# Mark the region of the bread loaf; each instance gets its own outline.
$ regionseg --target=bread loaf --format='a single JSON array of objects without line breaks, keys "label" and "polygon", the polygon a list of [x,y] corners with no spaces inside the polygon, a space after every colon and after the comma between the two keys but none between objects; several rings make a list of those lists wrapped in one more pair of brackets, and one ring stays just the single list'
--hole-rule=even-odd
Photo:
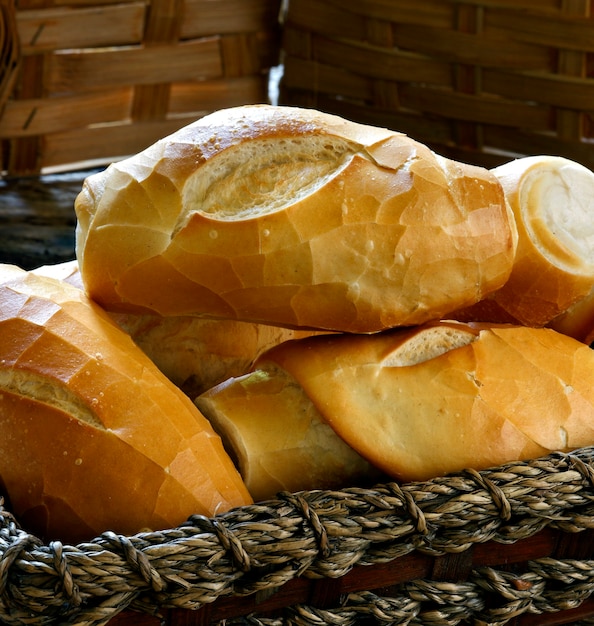
[{"label": "bread loaf", "polygon": [[341,439],[325,421],[316,406],[305,393],[302,387],[284,370],[272,367],[267,370],[260,370],[227,380],[198,396],[195,401],[197,405],[223,439],[227,449],[232,456],[252,497],[257,501],[267,500],[283,490],[291,492],[316,489],[330,489],[367,484],[379,479],[380,472]]},{"label": "bread loaf", "polygon": [[[510,461],[540,457],[552,451],[566,451],[594,443],[594,352],[580,342],[549,329],[501,325],[436,322],[409,329],[400,329],[369,335],[331,335],[288,342],[269,351],[257,360],[253,374],[214,389],[195,400],[240,458],[240,471],[249,479],[252,461],[249,450],[257,447],[258,420],[246,421],[247,409],[232,400],[248,389],[260,394],[268,405],[276,404],[275,414],[289,434],[293,420],[301,422],[300,412],[316,413],[342,440],[377,469],[400,481],[422,480],[467,468],[483,469]],[[284,469],[269,449],[267,470],[271,486]],[[286,393],[286,380],[293,381],[290,395]],[[328,461],[319,453],[320,463],[335,461],[336,455]],[[260,489],[267,477],[260,473]],[[258,391],[258,379],[267,383]]]},{"label": "bread loaf", "polygon": [[209,515],[252,502],[246,488],[216,433],[191,401],[165,377],[123,331],[79,289],[61,281],[5,265],[0,267],[0,416],[0,476],[3,494],[8,494],[12,510],[25,528],[44,538],[75,542],[86,540],[108,529],[129,535],[146,528],[157,529],[174,527],[194,513]]},{"label": "bread loaf", "polygon": [[239,376],[249,371],[255,359],[263,352],[287,340],[309,336],[315,332],[233,320],[200,318],[193,316],[174,316],[166,317],[154,314],[112,313],[111,317],[125,332],[129,333],[135,342],[168,378],[192,398],[229,378]]},{"label": "bread loaf", "polygon": [[[169,379],[189,396],[193,397],[232,377],[236,377],[248,372],[258,355],[283,341],[313,335],[316,331],[299,330],[235,320],[218,320],[189,316],[174,316],[166,317],[156,314],[110,313],[110,317],[122,328]],[[51,276],[83,288],[77,261],[39,267],[33,270],[36,274]]]},{"label": "bread loaf", "polygon": [[354,123],[331,115],[299,108],[258,105],[222,110],[201,119],[135,155],[87,178],[75,204],[77,219],[77,254],[85,287],[91,297],[109,311],[155,312],[163,316],[188,315],[241,320],[287,327],[369,333],[397,325],[418,324],[475,302],[507,282],[514,256],[514,227],[499,180],[485,169],[444,159],[401,133]]},{"label": "bread loaf", "polygon": [[594,285],[594,173],[580,164],[562,157],[552,156],[532,156],[512,161],[494,169],[493,173],[501,182],[513,212],[518,232],[517,250],[512,271],[505,285],[488,296],[483,302],[455,315],[456,319],[512,322],[523,325],[543,326],[564,313],[589,294]]}]

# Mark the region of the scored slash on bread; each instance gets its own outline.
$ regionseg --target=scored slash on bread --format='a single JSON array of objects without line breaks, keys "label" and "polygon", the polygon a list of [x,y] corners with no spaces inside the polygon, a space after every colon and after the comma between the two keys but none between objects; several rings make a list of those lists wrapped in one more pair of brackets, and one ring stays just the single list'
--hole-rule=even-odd
[{"label": "scored slash on bread", "polygon": [[202,118],[136,155],[87,178],[75,204],[77,219],[77,255],[84,284],[90,296],[110,311],[156,312],[162,315],[198,315],[291,327],[352,332],[373,332],[390,327],[421,323],[475,302],[506,282],[514,257],[514,226],[499,180],[488,170],[443,158],[401,133],[360,124],[309,109],[258,105],[223,110]]},{"label": "scored slash on bread", "polygon": [[13,511],[25,527],[45,538],[72,541],[87,540],[108,529],[130,535],[146,528],[157,530],[181,524],[193,513],[210,515],[252,502],[251,498],[217,434],[188,397],[172,384],[106,313],[88,299],[80,289],[62,281],[9,266],[0,266],[0,431],[0,477]]},{"label": "scored slash on bread", "polygon": [[[419,327],[358,336],[332,335],[291,341],[272,349],[257,360],[253,373],[219,386],[195,400],[239,459],[239,466],[249,489],[254,480],[260,493],[277,486],[284,471],[279,465],[283,450],[298,451],[303,435],[292,437],[292,421],[302,419],[302,411],[331,427],[336,436],[376,468],[401,481],[422,480],[471,467],[480,469],[588,445],[594,440],[594,352],[584,344],[549,329],[487,324],[466,324],[448,321],[431,323]],[[253,435],[259,428],[257,411],[246,420],[248,409],[235,400],[243,395],[261,406],[275,406],[277,436],[264,445]],[[326,457],[318,451],[316,472],[326,462],[332,467],[344,452],[328,447]],[[289,478],[305,489],[314,488],[317,478],[304,471]],[[334,476],[340,484],[356,477]]]},{"label": "scored slash on bread", "polygon": [[[252,373],[230,379],[198,396],[194,401],[223,439],[227,449],[235,460],[248,489],[255,500],[267,499],[284,490],[328,489],[369,482],[380,477],[380,472],[341,438],[324,418],[316,405],[293,376],[274,362],[274,351],[269,361],[267,353],[258,360]],[[399,331],[384,354],[378,355],[373,349],[374,340],[363,336],[354,348],[363,362],[366,345],[368,358],[379,367],[401,367],[414,365],[476,340],[479,333],[470,327],[453,323],[445,323],[407,331]],[[305,354],[316,349],[315,345],[301,347]],[[348,407],[340,407],[347,412]]]},{"label": "scored slash on bread", "polygon": [[470,325],[464,325],[453,322],[443,321],[438,324],[428,324],[420,328],[415,328],[399,333],[399,338],[382,359],[381,364],[386,367],[397,367],[412,366],[437,357],[446,352],[466,345],[477,339],[478,331]]},{"label": "scored slash on bread", "polygon": [[[75,285],[103,308],[110,321],[116,320],[174,382],[189,393],[201,393],[195,402],[223,439],[245,482],[235,488],[260,500],[286,490],[340,487],[388,476],[402,481],[421,480],[470,467],[477,469],[592,444],[594,436],[594,352],[572,338],[536,326],[560,324],[569,335],[588,334],[594,280],[593,173],[566,159],[546,157],[521,158],[491,171],[441,157],[401,133],[355,123],[312,110],[262,105],[223,110],[208,116],[86,180],[75,204],[77,219],[77,268],[39,268],[38,272]],[[84,396],[61,395],[43,383],[44,351],[35,355],[39,371],[24,375],[20,368],[0,372],[7,403],[40,405],[50,414],[78,414],[94,438],[104,425]],[[220,362],[227,349],[205,336],[214,328],[243,347],[241,365]],[[183,351],[196,339],[201,370],[210,372],[199,390],[185,385],[195,365]],[[246,369],[255,356],[251,371],[204,390],[217,367],[235,377],[232,367]],[[216,510],[229,503],[206,486]],[[35,485],[35,463],[28,463],[28,480]],[[217,436],[222,463],[232,463]],[[442,320],[466,316],[476,324]],[[68,369],[54,358],[51,367]],[[11,280],[15,269],[3,268]]]}]

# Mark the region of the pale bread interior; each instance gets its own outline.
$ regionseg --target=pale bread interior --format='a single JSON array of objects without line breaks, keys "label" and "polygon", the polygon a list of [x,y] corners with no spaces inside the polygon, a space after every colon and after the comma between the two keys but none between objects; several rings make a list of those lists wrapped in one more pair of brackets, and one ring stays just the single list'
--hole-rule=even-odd
[{"label": "pale bread interior", "polygon": [[450,350],[470,344],[478,338],[478,334],[469,327],[454,324],[450,325],[443,325],[430,326],[415,331],[408,340],[399,345],[382,361],[382,365],[388,367],[396,367],[411,366],[437,357]]},{"label": "pale bread interior", "polygon": [[58,384],[53,380],[46,379],[42,376],[13,369],[0,369],[0,390],[4,390],[15,394],[56,408],[98,429],[105,430],[104,426],[98,418],[82,400],[63,386]]},{"label": "pale bread interior", "polygon": [[546,258],[561,266],[565,265],[564,257],[543,240],[543,226],[547,241],[551,233],[560,244],[580,259],[586,272],[594,272],[594,177],[594,173],[577,163],[565,160],[549,159],[527,172],[521,191],[520,209],[525,223],[532,239]]},{"label": "pale bread interior", "polygon": [[265,214],[269,214],[295,203],[324,185],[328,179],[336,175],[349,161],[353,154],[359,151],[360,146],[341,138],[321,135],[306,135],[298,137],[260,139],[240,143],[218,154],[216,158],[205,162],[186,182],[183,193],[184,218],[195,211],[220,220],[236,220],[252,218]]}]

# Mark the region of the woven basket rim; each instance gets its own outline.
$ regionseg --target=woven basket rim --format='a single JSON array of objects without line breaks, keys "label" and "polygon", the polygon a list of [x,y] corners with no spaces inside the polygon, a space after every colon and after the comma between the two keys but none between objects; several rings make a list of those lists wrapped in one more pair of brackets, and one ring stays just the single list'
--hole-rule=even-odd
[{"label": "woven basket rim", "polygon": [[550,527],[570,534],[594,527],[594,446],[568,453],[555,453],[539,459],[508,464],[482,471],[469,470],[419,483],[386,483],[370,489],[357,488],[279,494],[276,499],[238,508],[211,518],[195,515],[179,527],[125,537],[108,531],[89,542],[67,546],[57,541],[45,543],[23,530],[10,512],[0,508],[0,588],[2,595],[0,619],[3,623],[51,624],[71,622],[100,625],[127,608],[153,611],[165,607],[197,609],[222,597],[243,596],[267,589],[274,589],[299,576],[310,578],[338,578],[357,566],[385,563],[413,553],[436,556],[463,551],[473,545],[486,542],[515,543]]}]

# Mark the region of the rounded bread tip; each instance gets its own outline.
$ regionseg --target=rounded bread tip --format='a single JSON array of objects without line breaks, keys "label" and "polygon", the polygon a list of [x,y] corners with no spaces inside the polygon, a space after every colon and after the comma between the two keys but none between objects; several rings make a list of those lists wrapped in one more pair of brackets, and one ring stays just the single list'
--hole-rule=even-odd
[{"label": "rounded bread tip", "polygon": [[518,233],[517,250],[509,280],[490,296],[499,307],[521,324],[532,326],[544,326],[588,296],[594,286],[594,228],[592,218],[594,214],[594,173],[582,165],[564,157],[544,155],[537,155],[514,160],[492,170],[502,185],[513,213]]}]

